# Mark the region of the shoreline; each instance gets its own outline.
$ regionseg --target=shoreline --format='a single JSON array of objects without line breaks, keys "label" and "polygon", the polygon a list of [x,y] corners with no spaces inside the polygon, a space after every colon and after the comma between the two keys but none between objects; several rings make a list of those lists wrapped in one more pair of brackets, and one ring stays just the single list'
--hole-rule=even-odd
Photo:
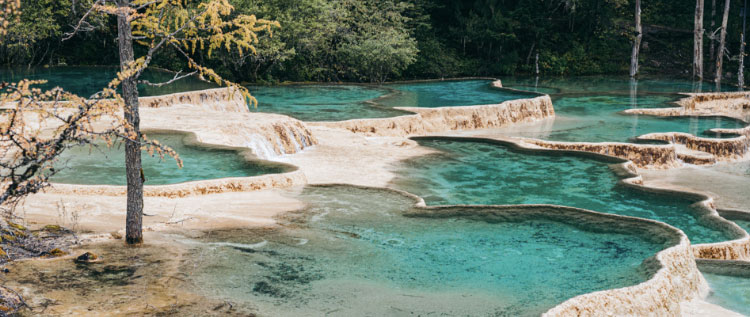
[{"label": "shoreline", "polygon": [[[358,186],[385,187],[392,175],[388,169],[391,164],[406,158],[420,156],[431,152],[432,150],[419,146],[411,137],[451,131],[455,125],[443,125],[448,129],[441,131],[422,132],[418,130],[404,130],[405,132],[390,136],[383,135],[381,130],[363,132],[341,129],[336,122],[324,124],[299,122],[303,130],[318,142],[298,152],[286,153],[274,159],[281,160],[297,167],[299,172],[311,184],[320,184],[343,183]],[[187,218],[180,223],[181,230],[190,230],[207,224],[201,223],[194,227],[195,221],[188,221],[190,217],[204,215],[198,222],[205,222],[218,228],[228,224],[240,226],[265,226],[274,224],[273,216],[300,207],[300,203],[288,198],[281,208],[274,210],[268,210],[268,204],[259,201],[270,202],[283,201],[284,197],[274,190],[270,191],[247,192],[242,189],[237,192],[231,193],[220,190],[205,192],[185,198],[172,199],[157,197],[148,197],[145,210],[147,214],[153,210],[156,216],[161,218],[157,221],[152,221],[150,230],[168,232],[170,227],[168,213],[168,205],[174,201],[176,211],[178,202],[182,201],[194,208],[187,211]],[[30,197],[28,201],[35,200],[31,213],[33,221],[41,223],[50,220],[50,214],[45,215],[44,209],[50,209],[54,201],[73,200],[72,208],[104,210],[117,210],[124,205],[123,197],[117,195],[107,198],[90,193],[83,196],[75,192],[57,192],[52,191]],[[181,119],[165,124],[166,120],[161,119],[145,125],[152,127],[162,125],[168,126],[168,130],[176,130],[194,134],[196,140],[200,145],[211,144],[218,146],[226,146],[251,148],[246,143],[238,142],[224,134],[238,133],[242,128],[232,130],[204,128],[197,132],[189,127],[182,129],[172,129],[181,124]],[[98,230],[103,233],[112,228],[103,223],[115,223],[112,227],[121,227],[125,214],[119,215],[110,211],[96,214],[101,218],[98,224],[95,222],[90,225],[88,230]],[[750,257],[750,239],[746,234],[740,240],[730,241],[737,243],[730,248],[746,248],[735,255],[730,252],[718,252],[724,258],[742,258],[746,260]],[[643,177],[636,173],[638,169],[629,165],[639,165],[629,160],[621,163],[623,170],[632,174],[628,181],[629,185],[650,188],[650,186],[643,186]],[[177,119],[186,115],[182,112],[191,108],[180,105],[170,107],[154,109],[151,115],[173,116],[168,110],[172,109],[179,113]],[[437,112],[447,112],[446,117],[455,117],[456,112],[470,110],[474,107],[483,107],[496,108],[501,105],[445,107]],[[529,149],[545,151],[558,151],[562,149],[546,149],[530,139],[504,142],[512,142],[518,146],[525,146]],[[609,150],[604,150],[600,144],[599,148],[580,151],[589,155],[611,158]],[[705,198],[703,204],[711,216],[721,218],[714,207],[711,196],[701,195]],[[607,300],[598,292],[585,295],[590,306]],[[205,214],[204,208],[211,206],[222,205],[223,215]],[[282,121],[292,119],[281,119],[282,115],[248,114],[240,117],[275,117]],[[245,199],[257,201],[255,205],[232,206],[237,202]],[[378,120],[405,120],[400,117],[381,119],[358,119],[367,125],[367,121]],[[702,254],[696,249],[719,247],[713,245],[709,246],[694,245],[692,253]],[[631,155],[635,152],[641,151],[641,147],[650,148],[643,145],[635,145],[636,149],[620,155]],[[569,304],[557,310],[572,309],[584,303]],[[460,127],[472,129],[481,128],[487,126],[475,124]],[[537,122],[550,115],[534,117],[527,122]],[[299,187],[304,183],[294,183],[286,187],[269,186],[273,188]],[[248,215],[245,211],[249,208],[259,214]],[[85,197],[98,197],[94,200],[105,200],[95,203]],[[198,203],[206,197],[211,197],[211,202]],[[359,155],[349,155],[342,158],[341,153],[359,153]],[[420,111],[427,112],[431,110],[417,109],[417,116]],[[461,134],[449,132],[447,137],[457,137],[450,134]],[[705,251],[714,256],[717,252],[713,251]],[[524,105],[523,98],[516,102]],[[654,165],[652,161],[642,166]],[[664,157],[668,157],[674,152],[669,152]],[[523,205],[519,205],[513,208],[523,208]],[[660,147],[675,148],[669,145]],[[563,306],[567,301],[554,308]],[[210,192],[211,196],[202,196]],[[511,126],[515,121],[506,124]],[[158,222],[165,222],[164,226]],[[74,188],[79,185],[70,185]]]}]

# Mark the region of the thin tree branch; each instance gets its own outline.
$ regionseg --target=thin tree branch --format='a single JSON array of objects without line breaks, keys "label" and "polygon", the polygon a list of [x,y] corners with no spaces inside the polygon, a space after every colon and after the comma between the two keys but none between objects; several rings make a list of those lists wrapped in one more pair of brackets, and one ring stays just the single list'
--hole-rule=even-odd
[{"label": "thin tree branch", "polygon": [[170,84],[172,83],[191,76],[195,75],[199,71],[195,71],[183,75],[179,75],[183,72],[182,71],[178,71],[173,78],[167,81],[159,83],[152,83],[147,80],[139,80],[138,83],[141,84],[145,84],[154,87],[159,87]]}]

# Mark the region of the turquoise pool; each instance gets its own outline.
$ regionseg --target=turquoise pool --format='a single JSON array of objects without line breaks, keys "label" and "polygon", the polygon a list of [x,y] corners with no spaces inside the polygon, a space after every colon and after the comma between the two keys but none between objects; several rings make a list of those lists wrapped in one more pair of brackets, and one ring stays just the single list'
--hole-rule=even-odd
[{"label": "turquoise pool", "polygon": [[[256,160],[248,162],[241,153],[235,150],[215,149],[186,145],[183,140],[186,136],[178,134],[148,134],[150,138],[158,140],[163,144],[170,146],[178,153],[183,162],[184,168],[179,168],[172,157],[166,157],[162,161],[158,156],[153,157],[144,152],[142,156],[144,173],[146,180],[145,185],[155,185],[172,184],[198,180],[232,177],[244,177],[287,172],[291,167],[275,163]],[[99,185],[126,185],[124,150],[124,144],[119,144],[109,149],[103,145],[95,148],[83,147],[77,147],[65,151],[56,165],[59,172],[51,178],[51,182],[62,183]]]},{"label": "turquoise pool", "polygon": [[[24,79],[30,79],[34,80],[45,79],[49,83],[36,86],[43,89],[49,89],[59,86],[67,91],[87,97],[103,89],[117,74],[118,68],[106,66],[97,67],[83,66],[72,66],[68,67],[34,67],[30,69],[24,68],[0,68],[0,81],[14,82]],[[154,96],[189,91],[216,88],[214,84],[201,81],[196,78],[187,78],[169,85],[160,87],[153,87],[145,85],[139,85],[140,96]],[[172,79],[174,75],[170,73],[150,70],[144,74],[142,79],[154,82],[162,82]]]},{"label": "turquoise pool", "polygon": [[492,88],[492,80],[460,80],[458,81],[443,81],[406,83],[385,85],[398,91],[394,94],[376,101],[380,104],[391,107],[435,107],[498,104],[510,100],[536,97],[537,95],[520,91]]},{"label": "turquoise pool", "polygon": [[388,89],[362,85],[293,85],[291,86],[282,86],[268,87],[254,86],[248,87],[259,103],[257,108],[251,108],[252,111],[285,114],[304,121],[339,121],[360,118],[377,118],[398,116],[410,113],[385,107],[375,104],[372,100],[394,92]]},{"label": "turquoise pool", "polygon": [[703,274],[712,290],[706,300],[711,303],[715,304],[750,317],[750,278],[744,277],[706,273]]},{"label": "turquoise pool", "polygon": [[[680,92],[712,92],[717,90],[715,85],[708,83],[694,82],[687,80],[675,78],[668,78],[650,77],[639,79],[634,83],[627,76],[598,75],[594,76],[562,77],[539,78],[529,77],[507,77],[502,79],[504,86],[512,88],[526,88],[550,94],[587,94],[591,95],[606,94],[623,94],[628,95],[634,93],[641,95],[648,94],[672,94]],[[720,91],[729,91],[734,89],[731,85],[722,85]]]},{"label": "turquoise pool", "polygon": [[485,216],[488,209],[477,209],[474,215],[436,217],[413,209],[411,199],[389,191],[340,186],[328,187],[308,187],[298,197],[309,205],[306,209],[282,216],[280,228],[249,229],[213,232],[199,240],[185,265],[186,269],[199,269],[189,276],[203,293],[233,302],[250,304],[261,315],[429,315],[434,314],[465,315],[536,316],[570,297],[594,291],[634,285],[646,280],[652,273],[641,263],[668,245],[666,241],[649,241],[635,235],[597,230],[590,224],[565,224],[541,218],[507,221]]},{"label": "turquoise pool", "polygon": [[304,121],[338,121],[362,118],[382,118],[410,114],[393,108],[397,107],[432,107],[495,104],[510,100],[537,96],[530,93],[491,88],[491,80],[467,80],[465,81],[444,81],[401,84],[390,84],[382,86],[366,85],[300,85],[265,87],[250,86],[251,93],[259,100],[258,108],[254,111],[285,114]]},{"label": "turquoise pool", "polygon": [[693,201],[669,195],[655,194],[616,185],[620,179],[607,164],[590,158],[583,158],[551,151],[542,153],[516,150],[504,145],[481,142],[435,139],[419,139],[421,145],[436,149],[442,152],[405,161],[393,168],[397,175],[391,186],[422,196],[429,205],[464,204],[551,204],[577,207],[602,212],[652,219],[665,222],[683,230],[693,243],[717,242],[732,239],[730,235],[703,225],[691,213]]},{"label": "turquoise pool", "polygon": [[[612,76],[595,76],[591,77],[541,79],[535,86],[535,80],[528,78],[509,78],[503,81],[507,87],[550,93],[557,114],[553,124],[533,131],[515,131],[511,128],[502,134],[558,141],[581,142],[629,142],[640,135],[657,132],[683,132],[704,137],[723,138],[736,136],[707,132],[713,128],[741,128],[748,125],[740,120],[721,117],[687,117],[667,118],[639,115],[628,115],[619,113],[625,109],[676,107],[672,102],[680,98],[675,92],[712,91],[713,85],[704,84],[700,89],[691,82],[672,79],[642,79],[633,84],[628,78]],[[731,89],[725,86],[723,90]]]},{"label": "turquoise pool", "polygon": [[731,220],[744,229],[749,233],[750,233],[750,221],[744,220]]}]

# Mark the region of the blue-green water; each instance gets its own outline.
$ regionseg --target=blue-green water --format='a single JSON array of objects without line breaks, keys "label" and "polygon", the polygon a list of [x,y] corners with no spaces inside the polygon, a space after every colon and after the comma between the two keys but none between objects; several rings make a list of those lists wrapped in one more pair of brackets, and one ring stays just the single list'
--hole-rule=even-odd
[{"label": "blue-green water", "polygon": [[711,287],[711,292],[706,300],[711,303],[715,304],[750,317],[750,278],[706,273],[702,273]]},{"label": "blue-green water", "polygon": [[404,115],[410,113],[393,109],[393,107],[432,107],[495,104],[514,99],[534,97],[534,94],[491,88],[491,80],[468,80],[464,81],[447,81],[401,84],[391,84],[383,86],[365,85],[300,85],[269,87],[249,87],[252,94],[260,101],[256,111],[285,114],[306,121],[338,121],[361,118],[380,118]]},{"label": "blue-green water", "polygon": [[[35,86],[44,89],[50,89],[58,86],[72,93],[87,97],[107,87],[108,83],[117,75],[118,68],[104,66],[100,67],[73,66],[69,67],[34,67],[30,69],[24,68],[0,68],[0,81],[16,82],[23,79],[38,80],[43,79],[49,81],[45,84]],[[197,78],[189,77],[169,85],[158,87],[153,87],[141,84],[139,90],[141,96],[150,96],[205,89],[216,88],[216,85],[198,80]],[[162,82],[172,79],[174,74],[158,71],[149,71],[145,72],[142,79],[155,83]]]},{"label": "blue-green water", "polygon": [[730,220],[734,222],[749,233],[750,233],[750,221],[744,220]]},{"label": "blue-green water", "polygon": [[259,103],[257,108],[250,108],[257,112],[278,113],[285,114],[304,121],[340,121],[359,118],[377,118],[398,116],[410,113],[385,107],[375,104],[371,100],[393,92],[390,90],[373,86],[355,85],[295,85],[291,86],[265,87],[248,87]]},{"label": "blue-green water", "polygon": [[[650,242],[639,236],[599,228],[594,224],[564,224],[539,217],[509,221],[507,217],[491,217],[489,208],[477,208],[474,213],[461,212],[462,216],[447,214],[435,217],[412,208],[413,200],[389,191],[336,186],[306,188],[299,197],[309,205],[306,209],[281,216],[280,228],[252,229],[213,232],[205,237],[184,266],[199,269],[190,276],[207,294],[241,303],[251,303],[261,315],[466,315],[497,315],[502,316],[537,315],[571,297],[594,291],[634,285],[646,280],[652,274],[641,263],[666,246],[666,241]],[[407,212],[417,213],[405,218]]]},{"label": "blue-green water", "polygon": [[376,101],[378,103],[386,106],[395,107],[435,107],[498,104],[510,100],[535,97],[537,95],[523,92],[502,89],[498,89],[491,87],[492,80],[461,80],[459,81],[441,81],[418,83],[392,84],[386,86],[399,91],[390,96]]},{"label": "blue-green water", "polygon": [[[183,141],[184,136],[177,134],[148,134],[149,138],[155,139],[175,150],[183,161],[183,168],[179,168],[174,159],[167,156],[163,161],[157,156],[151,156],[144,151],[142,155],[144,175],[146,179],[145,185],[156,185],[180,183],[190,181],[231,177],[243,177],[286,172],[290,167],[274,163],[262,161],[249,161],[239,152],[234,150],[214,149],[186,145]],[[51,182],[62,183],[100,185],[126,185],[124,157],[124,144],[117,144],[109,149],[104,145],[95,148],[83,147],[77,147],[65,151],[56,165],[59,172],[51,178]]]},{"label": "blue-green water", "polygon": [[[672,79],[648,79],[640,80],[634,85],[626,78],[611,76],[596,76],[592,77],[557,78],[541,80],[535,88],[533,79],[523,78],[511,78],[504,80],[504,85],[515,88],[550,93],[557,114],[553,124],[534,131],[511,131],[508,135],[529,137],[557,141],[586,142],[627,142],[640,135],[657,132],[683,132],[705,137],[715,137],[722,138],[735,136],[706,132],[713,128],[743,128],[747,123],[734,119],[719,117],[689,117],[667,118],[639,115],[628,115],[619,113],[625,109],[676,107],[672,102],[680,98],[676,92],[707,91],[716,90],[713,85],[703,84],[702,89],[697,89],[692,82]],[[722,87],[724,91],[730,87]]]},{"label": "blue-green water", "polygon": [[691,205],[694,201],[616,186],[619,178],[606,163],[553,152],[542,154],[511,150],[508,146],[478,142],[428,139],[418,141],[422,145],[442,151],[441,153],[428,155],[405,161],[395,168],[396,176],[391,186],[422,196],[429,205],[462,204],[551,204],[577,207],[602,212],[652,219],[665,222],[683,230],[693,243],[705,243],[723,241],[733,238],[723,232],[705,226],[691,214]]},{"label": "blue-green water", "polygon": [[[717,91],[715,85],[707,83],[694,82],[687,80],[672,78],[645,78],[637,80],[634,85],[627,76],[600,75],[596,76],[560,77],[541,78],[537,79],[532,77],[507,77],[502,79],[503,85],[507,87],[528,90],[557,95],[570,94],[585,94],[590,95],[613,94],[623,94],[628,95],[634,92],[641,94],[672,94],[680,92],[710,92]],[[736,89],[731,86],[724,85],[719,88],[722,92]]]}]

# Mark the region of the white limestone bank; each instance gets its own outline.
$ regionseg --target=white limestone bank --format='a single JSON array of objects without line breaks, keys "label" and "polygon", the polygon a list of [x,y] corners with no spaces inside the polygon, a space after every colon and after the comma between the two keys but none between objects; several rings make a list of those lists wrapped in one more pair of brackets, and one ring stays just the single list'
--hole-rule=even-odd
[{"label": "white limestone bank", "polygon": [[[722,116],[737,119],[750,124],[750,94],[746,92],[726,92],[724,93],[690,93],[684,98],[676,102],[677,107],[663,108],[630,109],[622,112],[628,114],[636,114],[669,117],[690,116]],[[732,161],[745,157],[750,150],[750,126],[738,129],[711,129],[711,131],[737,135],[736,137],[720,139],[704,138],[684,133],[653,133],[638,137],[642,139],[661,140],[682,145],[688,149],[707,153],[713,156],[713,160],[705,160],[704,164],[712,164],[716,161]]]},{"label": "white limestone bank", "polygon": [[421,135],[432,133],[459,130],[464,130],[496,128],[523,122],[533,122],[554,116],[555,112],[550,98],[547,94],[532,98],[506,101],[499,104],[432,108],[397,107],[397,109],[416,113],[414,114],[388,118],[366,119],[356,119],[338,122],[325,122],[311,123],[314,125],[344,129],[354,133],[360,133],[370,136],[398,136]]},{"label": "white limestone bank", "polygon": [[169,130],[194,132],[197,142],[236,147],[250,148],[257,157],[264,159],[274,159],[284,155],[297,153],[318,143],[304,123],[296,119],[282,115],[251,112],[241,94],[228,88],[223,88],[153,97],[144,97],[139,100],[147,106],[141,109],[141,129],[146,130]]},{"label": "white limestone bank", "polygon": [[[245,147],[261,158],[278,159],[288,154],[290,162],[299,166],[299,170],[281,174],[199,181],[172,185],[146,186],[145,193],[149,201],[160,201],[162,205],[146,205],[147,210],[166,218],[176,207],[166,205],[179,202],[199,201],[212,209],[237,212],[226,217],[226,226],[237,225],[237,219],[251,219],[278,202],[278,196],[257,200],[258,206],[229,206],[228,202],[249,203],[250,191],[274,188],[284,188],[307,184],[306,174],[316,175],[316,182],[323,182],[335,176],[337,182],[363,185],[387,182],[387,165],[407,157],[430,152],[404,137],[462,130],[493,128],[554,117],[555,113],[550,97],[546,95],[527,99],[514,100],[492,105],[434,108],[398,108],[415,114],[391,118],[350,120],[341,122],[305,123],[282,115],[251,113],[240,95],[225,89],[143,98],[142,128],[147,131],[180,131],[192,133],[196,142],[211,146]],[[684,234],[665,224],[646,220],[581,211],[576,211],[596,218],[600,215],[616,226],[633,222],[680,233],[674,245],[659,253],[654,260],[661,266],[651,279],[636,286],[581,295],[565,302],[549,311],[547,315],[599,315],[606,312],[616,315],[649,315],[680,314],[680,303],[704,296],[708,287],[695,266],[694,257],[719,258],[748,258],[748,236],[720,245],[691,246]],[[30,197],[29,201],[40,206],[28,210],[39,215],[36,219],[48,219],[56,216],[49,206],[51,202],[65,199],[82,204],[79,209],[86,210],[85,204],[94,199],[106,202],[108,207],[119,206],[126,190],[120,186],[86,186],[57,184],[48,193]],[[534,148],[545,146],[595,152],[626,157],[644,165],[674,165],[675,150],[668,146],[650,146],[648,151],[638,155],[640,147],[608,146],[589,149],[578,146],[566,146],[535,143]],[[120,211],[106,207],[106,222],[111,225],[110,219]],[[319,143],[313,132],[318,133],[324,144],[308,151],[303,151]],[[195,215],[213,218],[211,212],[195,211]],[[220,205],[209,202],[217,197],[225,198]],[[205,199],[196,196],[205,194],[218,194]],[[637,185],[641,178],[635,177],[630,180]],[[168,228],[170,215],[163,226]],[[511,206],[519,211],[526,207]],[[566,207],[553,207],[558,211]],[[272,222],[268,216],[262,220]],[[624,165],[631,172],[635,169]],[[561,211],[560,216],[569,214]]]}]

